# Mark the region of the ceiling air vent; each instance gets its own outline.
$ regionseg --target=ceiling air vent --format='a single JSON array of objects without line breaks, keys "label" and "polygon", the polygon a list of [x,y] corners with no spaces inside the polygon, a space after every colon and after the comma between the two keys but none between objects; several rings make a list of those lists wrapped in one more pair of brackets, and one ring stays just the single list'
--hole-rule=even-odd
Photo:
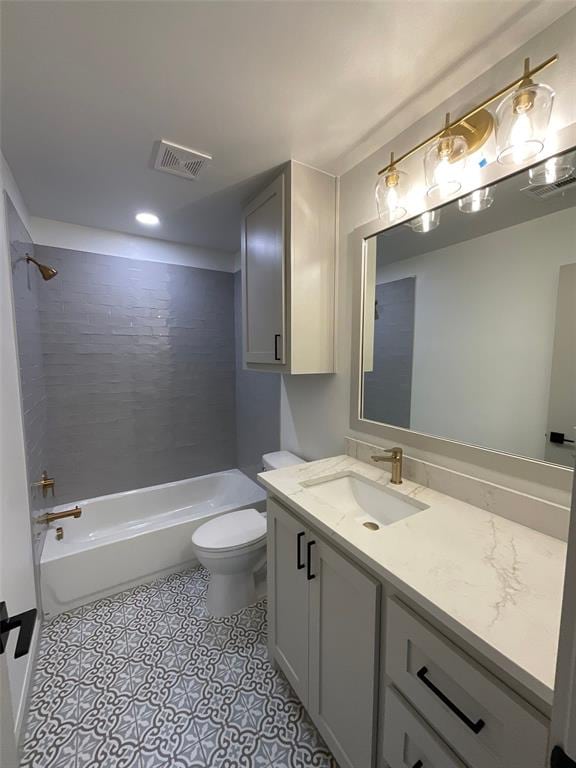
[{"label": "ceiling air vent", "polygon": [[530,185],[521,189],[522,192],[532,197],[540,199],[547,199],[570,189],[576,190],[575,183],[576,185],[576,172],[574,170],[568,177],[556,182],[540,185]]},{"label": "ceiling air vent", "polygon": [[209,155],[198,152],[192,149],[181,146],[165,140],[160,140],[153,167],[157,170],[193,180],[197,179],[201,170],[208,161],[213,158]]}]

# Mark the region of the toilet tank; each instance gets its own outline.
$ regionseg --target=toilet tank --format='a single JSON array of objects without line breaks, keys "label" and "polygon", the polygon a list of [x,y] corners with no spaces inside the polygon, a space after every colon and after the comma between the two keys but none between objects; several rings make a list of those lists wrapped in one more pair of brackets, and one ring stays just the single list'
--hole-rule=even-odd
[{"label": "toilet tank", "polygon": [[286,451],[279,451],[266,454],[262,456],[262,462],[263,470],[266,471],[284,468],[307,462],[290,452]]}]

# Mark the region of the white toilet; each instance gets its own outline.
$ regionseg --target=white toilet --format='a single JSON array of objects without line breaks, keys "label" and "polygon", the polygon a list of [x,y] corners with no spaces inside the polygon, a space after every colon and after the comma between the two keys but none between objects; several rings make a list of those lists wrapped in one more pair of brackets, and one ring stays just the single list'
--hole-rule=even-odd
[{"label": "white toilet", "polygon": [[[207,610],[211,615],[221,617],[230,615],[254,603],[258,597],[256,588],[255,575],[266,563],[266,516],[255,509],[241,509],[217,517],[200,526],[192,536],[192,543],[198,560],[211,573],[207,596]],[[265,454],[262,458],[264,471],[277,469],[303,463],[302,459],[286,451]]]}]

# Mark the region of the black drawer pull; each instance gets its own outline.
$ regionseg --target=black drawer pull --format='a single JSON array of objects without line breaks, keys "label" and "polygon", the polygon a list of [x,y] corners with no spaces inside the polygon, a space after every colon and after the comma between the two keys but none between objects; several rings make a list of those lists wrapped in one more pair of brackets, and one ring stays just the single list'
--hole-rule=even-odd
[{"label": "black drawer pull", "polygon": [[304,568],[306,564],[302,561],[301,542],[302,538],[306,533],[303,531],[297,534],[297,569],[299,570]]},{"label": "black drawer pull", "polygon": [[317,543],[313,540],[308,542],[307,547],[307,580],[311,580],[317,577],[312,573],[311,568],[311,547]]},{"label": "black drawer pull", "polygon": [[275,334],[274,341],[274,360],[279,362],[281,358],[278,353],[278,342],[281,337],[281,334]]},{"label": "black drawer pull", "polygon": [[453,713],[472,731],[477,735],[484,728],[485,723],[481,718],[475,722],[468,718],[466,714],[461,711],[447,696],[426,677],[428,670],[425,665],[417,672],[417,676]]}]

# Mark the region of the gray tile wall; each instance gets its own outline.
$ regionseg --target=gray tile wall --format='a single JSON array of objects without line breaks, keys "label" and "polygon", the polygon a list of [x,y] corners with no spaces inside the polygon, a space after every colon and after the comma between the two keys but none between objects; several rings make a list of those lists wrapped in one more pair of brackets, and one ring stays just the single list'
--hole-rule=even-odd
[{"label": "gray tile wall", "polygon": [[36,246],[37,259],[54,265],[59,271],[58,277],[42,286],[39,296],[44,367],[48,404],[49,470],[57,477],[57,499],[59,503],[187,478],[236,466],[235,358],[234,349],[234,276],[228,273],[41,246]]},{"label": "gray tile wall", "polygon": [[[40,479],[43,470],[48,467],[47,451],[48,441],[47,401],[40,331],[39,300],[41,293],[49,283],[45,283],[35,267],[26,263],[26,255],[35,256],[34,247],[30,237],[9,197],[5,195],[6,212],[12,270],[15,311],[20,368],[20,375],[28,484]],[[44,528],[40,526],[33,526],[34,561],[37,570],[43,539]],[[52,503],[51,497],[45,500],[39,491],[30,491],[29,500],[31,514],[47,505]]]},{"label": "gray tile wall", "polygon": [[261,456],[265,453],[279,450],[280,444],[280,374],[245,370],[242,366],[241,276],[241,271],[234,275],[235,287],[236,371],[236,424],[238,465],[243,471],[254,479],[261,468]]},{"label": "gray tile wall", "polygon": [[376,285],[377,317],[374,330],[374,370],[364,375],[364,417],[376,421],[406,428],[410,427],[414,332],[415,290],[415,277],[411,277]]}]

